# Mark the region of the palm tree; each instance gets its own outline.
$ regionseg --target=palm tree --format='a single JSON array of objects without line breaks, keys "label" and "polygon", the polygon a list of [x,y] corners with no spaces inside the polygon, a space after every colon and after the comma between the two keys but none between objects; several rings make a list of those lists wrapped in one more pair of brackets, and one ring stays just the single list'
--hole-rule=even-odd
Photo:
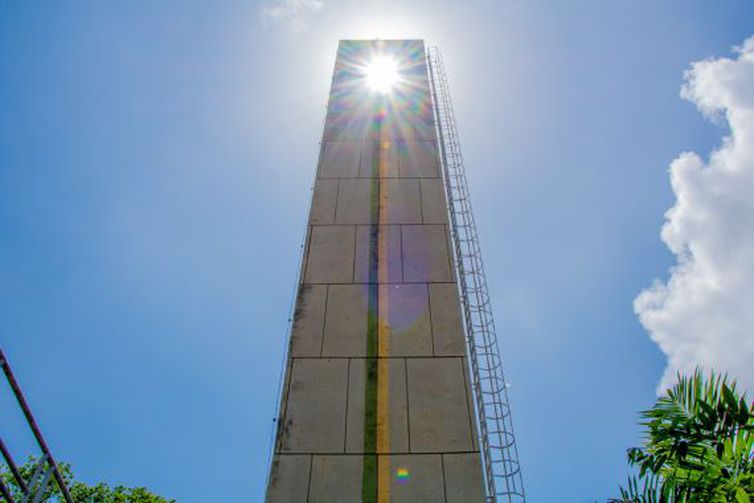
[{"label": "palm tree", "polygon": [[627,487],[620,489],[621,498],[612,501],[628,503],[647,503],[728,502],[745,503],[754,502],[754,404],[748,404],[745,395],[737,393],[735,381],[729,381],[727,376],[711,373],[707,378],[698,370],[690,377],[678,376],[678,382],[661,397],[652,408],[641,413],[642,424],[646,429],[646,438],[644,446],[627,450],[629,464],[638,469],[638,474],[629,478]]}]

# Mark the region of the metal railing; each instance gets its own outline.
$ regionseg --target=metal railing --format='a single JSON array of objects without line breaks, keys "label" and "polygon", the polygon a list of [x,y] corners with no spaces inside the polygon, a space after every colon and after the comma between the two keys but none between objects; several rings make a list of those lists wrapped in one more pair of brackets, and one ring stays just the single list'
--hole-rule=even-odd
[{"label": "metal railing", "polygon": [[[0,439],[0,452],[21,494],[20,503],[40,503],[53,479],[56,483],[65,503],[74,503],[67,486],[66,482],[55,461],[17,381],[15,376],[1,348],[0,351],[0,366],[23,413],[25,419],[43,455],[38,460],[35,470],[30,479],[25,480],[4,442]],[[15,503],[11,490],[0,478],[0,493],[8,503]]]},{"label": "metal railing", "polygon": [[471,205],[462,154],[444,66],[439,49],[433,46],[428,50],[428,62],[435,119],[452,231],[453,248],[465,326],[465,332],[480,443],[488,502],[525,502],[525,496],[506,385],[476,227]]}]

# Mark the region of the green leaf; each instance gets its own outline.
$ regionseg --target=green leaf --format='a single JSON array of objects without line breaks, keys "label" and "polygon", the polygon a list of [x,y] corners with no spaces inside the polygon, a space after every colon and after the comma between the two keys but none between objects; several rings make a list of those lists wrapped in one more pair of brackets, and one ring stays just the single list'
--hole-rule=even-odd
[{"label": "green leaf", "polygon": [[735,383],[725,375],[712,373],[706,376],[698,369],[692,376],[678,376],[678,382],[659,398],[653,407],[640,413],[640,424],[644,429],[645,445],[628,450],[628,462],[638,470],[638,476],[630,477],[626,488],[620,488],[622,501],[637,503],[659,502],[668,503],[707,502],[750,501],[754,494],[754,405],[748,406],[744,395],[739,396]]}]

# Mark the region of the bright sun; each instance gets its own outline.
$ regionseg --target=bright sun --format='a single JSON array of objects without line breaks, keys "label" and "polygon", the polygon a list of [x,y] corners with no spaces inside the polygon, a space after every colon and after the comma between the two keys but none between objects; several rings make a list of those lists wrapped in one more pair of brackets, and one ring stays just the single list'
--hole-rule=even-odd
[{"label": "bright sun", "polygon": [[377,56],[364,68],[364,73],[368,86],[374,91],[384,94],[390,91],[399,78],[397,65],[396,61],[392,58],[384,56]]}]

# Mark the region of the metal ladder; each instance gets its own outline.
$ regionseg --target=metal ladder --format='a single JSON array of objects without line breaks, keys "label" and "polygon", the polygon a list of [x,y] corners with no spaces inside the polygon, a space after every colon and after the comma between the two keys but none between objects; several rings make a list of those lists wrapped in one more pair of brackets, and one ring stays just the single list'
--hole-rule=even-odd
[{"label": "metal ladder", "polygon": [[485,480],[487,502],[525,502],[525,496],[516,443],[514,435],[507,390],[479,243],[471,205],[462,154],[444,66],[439,48],[431,46],[428,51],[428,63],[435,120],[439,139],[439,151],[442,165],[452,231],[452,240],[465,324],[465,332]]}]

